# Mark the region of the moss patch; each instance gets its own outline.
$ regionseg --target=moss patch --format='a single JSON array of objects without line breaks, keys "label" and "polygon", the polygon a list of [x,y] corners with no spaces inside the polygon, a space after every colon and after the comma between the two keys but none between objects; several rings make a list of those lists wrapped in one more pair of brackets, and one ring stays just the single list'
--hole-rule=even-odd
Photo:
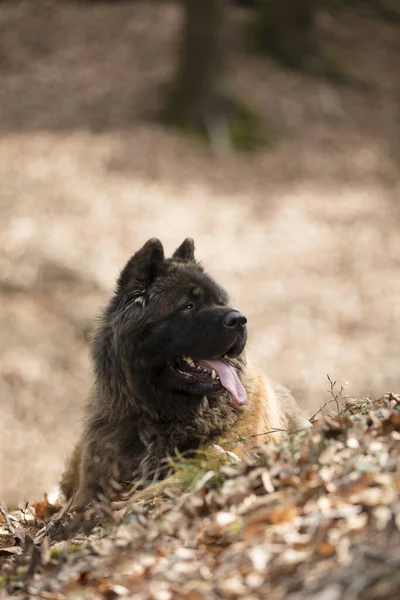
[{"label": "moss patch", "polygon": [[161,114],[161,121],[169,126],[173,126],[190,135],[194,136],[215,148],[242,151],[252,151],[273,145],[275,141],[271,128],[256,110],[239,99],[230,97],[222,99],[219,103],[220,107],[213,115],[208,115],[206,111],[199,115],[194,116],[185,108],[186,100],[178,81],[167,89],[167,100],[165,108]]}]

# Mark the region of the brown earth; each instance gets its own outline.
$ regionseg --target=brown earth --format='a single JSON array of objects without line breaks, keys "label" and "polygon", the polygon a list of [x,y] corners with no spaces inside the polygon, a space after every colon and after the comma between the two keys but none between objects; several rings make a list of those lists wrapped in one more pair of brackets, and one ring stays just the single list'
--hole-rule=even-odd
[{"label": "brown earth", "polygon": [[232,41],[231,84],[269,120],[279,140],[272,150],[249,155],[215,154],[197,142],[163,128],[150,119],[163,100],[163,87],[173,68],[181,14],[177,6],[166,3],[87,4],[28,0],[0,4],[0,175],[1,179],[0,264],[1,327],[0,346],[0,498],[8,504],[37,497],[56,484],[66,455],[76,436],[90,373],[84,331],[110,292],[117,273],[131,253],[150,236],[159,236],[171,252],[187,235],[196,238],[198,256],[234,296],[237,305],[249,318],[252,357],[273,376],[292,387],[309,413],[325,399],[327,373],[353,395],[376,395],[399,386],[400,315],[399,156],[400,125],[399,28],[371,17],[324,15],[320,22],[342,63],[364,83],[357,87],[338,87],[324,81],[284,71],[259,58],[250,56],[236,38]]}]

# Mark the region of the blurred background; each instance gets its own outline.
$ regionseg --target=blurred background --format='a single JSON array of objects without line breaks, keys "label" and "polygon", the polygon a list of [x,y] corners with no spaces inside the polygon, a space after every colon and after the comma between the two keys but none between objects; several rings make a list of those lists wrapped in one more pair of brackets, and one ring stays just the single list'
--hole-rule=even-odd
[{"label": "blurred background", "polygon": [[38,498],[56,485],[66,457],[79,433],[82,404],[91,380],[86,331],[111,292],[116,276],[130,255],[151,236],[159,237],[170,254],[187,235],[195,238],[198,259],[233,295],[236,306],[248,316],[252,359],[275,379],[291,387],[309,416],[327,399],[327,374],[350,395],[377,396],[387,391],[399,391],[400,311],[400,60],[400,7],[389,0],[261,0],[257,2],[213,0],[160,1],[4,0],[0,2],[0,473],[0,499],[8,505]]}]

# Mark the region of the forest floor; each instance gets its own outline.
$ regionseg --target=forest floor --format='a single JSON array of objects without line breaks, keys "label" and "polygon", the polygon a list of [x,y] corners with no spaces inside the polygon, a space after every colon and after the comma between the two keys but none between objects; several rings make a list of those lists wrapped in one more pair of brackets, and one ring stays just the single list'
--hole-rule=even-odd
[{"label": "forest floor", "polygon": [[239,34],[232,36],[230,75],[233,88],[256,107],[275,131],[275,146],[255,154],[215,154],[199,142],[159,125],[153,117],[164,101],[164,87],[174,69],[181,19],[180,6],[168,2],[89,3],[55,0],[20,1],[0,3],[0,210],[0,497],[5,506],[37,499],[56,485],[67,453],[78,435],[81,409],[91,378],[85,331],[109,294],[119,270],[132,252],[151,236],[159,236],[171,252],[187,235],[196,239],[198,259],[235,297],[235,305],[249,317],[249,347],[256,363],[281,382],[291,387],[309,415],[326,399],[327,373],[352,396],[376,397],[399,386],[400,314],[400,184],[399,180],[400,128],[399,28],[370,16],[351,13],[321,15],[321,27],[336,56],[364,85],[340,86],[285,70],[248,52]]},{"label": "forest floor", "polygon": [[[12,513],[0,512],[0,598],[39,598],[54,600],[131,598],[137,600],[215,600],[222,598],[254,600],[268,598],[272,600],[398,600],[400,585],[400,396],[388,395],[376,401],[347,402],[339,414],[315,422],[311,430],[295,433],[279,447],[270,443],[237,464],[216,464],[209,461],[184,462],[177,468],[183,484],[164,488],[164,493],[139,501],[136,496],[119,512],[112,514],[107,504],[98,505],[83,515],[77,515],[48,499]],[[331,401],[334,407],[339,400],[333,390]]]}]

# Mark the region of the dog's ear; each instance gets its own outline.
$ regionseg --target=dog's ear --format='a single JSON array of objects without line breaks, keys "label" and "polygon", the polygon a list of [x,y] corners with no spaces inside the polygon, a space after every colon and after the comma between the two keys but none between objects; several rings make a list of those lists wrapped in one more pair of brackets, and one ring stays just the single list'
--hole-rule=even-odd
[{"label": "dog's ear", "polygon": [[181,259],[187,262],[195,260],[194,254],[195,248],[194,240],[191,238],[186,238],[181,245],[177,248],[173,254],[173,258]]},{"label": "dog's ear", "polygon": [[130,291],[135,290],[146,290],[148,287],[161,271],[161,266],[164,259],[164,252],[162,244],[157,238],[152,238],[146,242],[142,248],[131,257],[122,271],[117,281],[118,289]]}]

